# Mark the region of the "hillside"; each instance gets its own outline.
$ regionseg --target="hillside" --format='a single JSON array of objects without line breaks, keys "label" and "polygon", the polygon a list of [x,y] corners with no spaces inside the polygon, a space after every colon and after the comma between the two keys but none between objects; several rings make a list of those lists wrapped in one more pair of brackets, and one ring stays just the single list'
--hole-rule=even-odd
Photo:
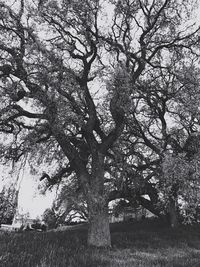
[{"label": "hillside", "polygon": [[75,226],[65,230],[42,233],[35,232],[13,233],[0,232],[0,266],[3,267],[54,267],[70,266],[77,267],[119,267],[123,266],[129,267],[138,266],[142,267],[161,266],[200,266],[200,226],[189,227],[184,226],[177,230],[172,230],[159,222],[153,221],[152,222],[111,224],[112,242],[112,249],[94,249],[86,247],[86,243],[87,225]]}]

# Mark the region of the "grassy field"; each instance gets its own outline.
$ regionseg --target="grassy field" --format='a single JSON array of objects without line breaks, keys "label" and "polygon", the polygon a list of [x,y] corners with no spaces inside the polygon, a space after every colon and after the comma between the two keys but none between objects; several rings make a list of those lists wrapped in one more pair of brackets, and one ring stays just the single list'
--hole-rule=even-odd
[{"label": "grassy field", "polygon": [[174,231],[156,221],[152,222],[132,223],[115,224],[111,225],[112,241],[112,249],[92,249],[86,247],[86,240],[87,232],[86,225],[78,227],[74,227],[69,230],[57,231],[42,233],[37,232],[11,233],[0,232],[0,267],[5,267],[9,266],[16,267],[63,267],[68,266],[79,267],[119,267],[131,267],[138,266],[142,267],[161,266],[175,267],[182,266],[200,266],[200,226],[186,227],[182,227],[178,230]]}]

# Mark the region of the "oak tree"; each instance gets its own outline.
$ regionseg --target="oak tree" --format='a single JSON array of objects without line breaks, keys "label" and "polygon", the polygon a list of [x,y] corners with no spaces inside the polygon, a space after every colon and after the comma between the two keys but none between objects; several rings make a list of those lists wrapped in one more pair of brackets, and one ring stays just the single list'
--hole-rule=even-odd
[{"label": "oak tree", "polygon": [[[36,1],[32,2],[19,0],[12,3],[1,0],[0,5],[0,72],[0,92],[1,102],[0,131],[7,134],[8,138],[5,144],[5,156],[16,161],[22,159],[27,153],[34,164],[40,164],[41,168],[48,163],[51,167],[43,173],[42,178],[48,179],[51,184],[55,184],[74,173],[87,203],[89,221],[88,244],[99,247],[111,245],[108,215],[108,199],[105,170],[106,159],[113,158],[113,150],[125,128],[127,115],[131,106],[131,99],[134,94],[139,80],[147,77],[146,71],[157,68],[160,59],[172,56],[179,48],[185,51],[190,51],[199,41],[199,28],[189,21],[189,11],[188,6],[192,8],[194,1],[183,1],[169,0],[155,1],[139,0],[135,1],[117,0],[107,1],[91,0],[85,1],[63,0]],[[150,148],[155,150],[155,146],[145,139]],[[133,127],[140,132],[140,127],[135,123]],[[151,97],[150,102],[155,101]],[[141,133],[144,140],[145,135]]]}]

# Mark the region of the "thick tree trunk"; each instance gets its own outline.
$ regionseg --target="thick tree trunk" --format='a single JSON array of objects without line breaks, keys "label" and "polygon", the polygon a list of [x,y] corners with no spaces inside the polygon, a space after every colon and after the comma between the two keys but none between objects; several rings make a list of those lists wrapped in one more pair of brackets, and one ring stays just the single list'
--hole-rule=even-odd
[{"label": "thick tree trunk", "polygon": [[88,246],[103,247],[111,247],[111,241],[109,225],[108,205],[107,196],[105,195],[104,188],[104,155],[100,153],[94,152],[92,160],[92,172],[90,177],[89,188],[87,195],[87,200],[89,216],[88,242]]},{"label": "thick tree trunk", "polygon": [[[89,214],[89,220],[88,239],[88,244],[89,246],[102,247],[110,247],[111,245],[111,241],[109,225],[109,218],[108,213],[106,209],[101,210],[103,209],[100,206],[98,210],[97,211],[97,207],[93,207],[92,209],[93,211],[90,211]],[[95,209],[95,212],[92,212],[94,211]]]},{"label": "thick tree trunk", "polygon": [[85,197],[87,201],[88,217],[89,222],[88,237],[88,246],[99,247],[111,247],[111,241],[109,225],[108,204],[108,198],[106,193],[105,195],[104,184],[104,160],[105,156],[101,153],[94,149],[92,156],[92,169],[91,173],[83,173],[79,176]]},{"label": "thick tree trunk", "polygon": [[170,226],[173,228],[177,228],[179,225],[177,213],[176,207],[176,203],[174,199],[171,198],[169,202],[169,214]]}]

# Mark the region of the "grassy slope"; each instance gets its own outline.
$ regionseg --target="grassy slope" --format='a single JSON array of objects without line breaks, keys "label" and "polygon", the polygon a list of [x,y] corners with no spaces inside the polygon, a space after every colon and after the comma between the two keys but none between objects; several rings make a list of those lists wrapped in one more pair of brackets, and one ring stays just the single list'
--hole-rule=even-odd
[{"label": "grassy slope", "polygon": [[90,249],[86,247],[86,226],[70,228],[70,231],[62,231],[42,233],[36,233],[30,232],[13,234],[11,233],[0,233],[0,267],[5,267],[9,266],[18,267],[29,267],[33,266],[42,267],[62,267],[66,266],[81,267],[105,267],[109,266],[114,267],[123,266],[129,267],[138,266],[142,267],[161,266],[200,266],[200,226],[192,227],[181,227],[181,229],[174,231],[156,222],[143,222],[141,223],[131,223],[115,224],[111,226],[112,238],[112,249],[108,250],[98,249]]}]

